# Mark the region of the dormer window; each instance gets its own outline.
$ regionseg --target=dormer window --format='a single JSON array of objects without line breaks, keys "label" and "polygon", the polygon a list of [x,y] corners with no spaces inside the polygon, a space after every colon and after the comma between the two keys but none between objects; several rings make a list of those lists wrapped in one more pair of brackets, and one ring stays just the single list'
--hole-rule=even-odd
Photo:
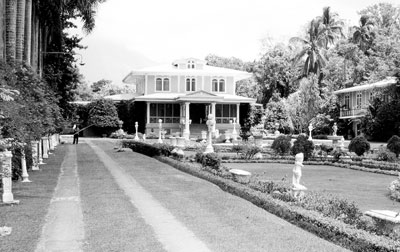
[{"label": "dormer window", "polygon": [[187,78],[186,81],[186,91],[196,91],[196,82],[195,78]]},{"label": "dormer window", "polygon": [[156,81],[156,91],[169,91],[170,87],[169,86],[169,79],[167,78],[157,78]]},{"label": "dormer window", "polygon": [[223,79],[213,79],[212,82],[212,91],[215,92],[225,92],[225,80]]},{"label": "dormer window", "polygon": [[189,60],[187,64],[187,68],[190,69],[195,69],[195,62],[193,60]]}]

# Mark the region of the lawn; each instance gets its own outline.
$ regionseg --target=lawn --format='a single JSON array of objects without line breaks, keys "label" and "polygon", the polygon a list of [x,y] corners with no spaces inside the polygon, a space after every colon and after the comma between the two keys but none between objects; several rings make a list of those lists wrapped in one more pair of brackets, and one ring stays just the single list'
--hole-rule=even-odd
[{"label": "lawn", "polygon": [[[353,201],[357,204],[362,211],[374,209],[380,209],[396,211],[400,211],[400,202],[396,202],[389,199],[387,189],[390,182],[397,178],[389,175],[378,174],[337,167],[320,165],[305,165],[302,171],[301,183],[310,190],[330,194]],[[285,177],[290,183],[292,180],[292,171],[294,164],[255,163],[226,163],[225,166],[232,169],[242,169],[250,172],[254,175],[258,175],[260,179],[267,180],[281,180]]]}]

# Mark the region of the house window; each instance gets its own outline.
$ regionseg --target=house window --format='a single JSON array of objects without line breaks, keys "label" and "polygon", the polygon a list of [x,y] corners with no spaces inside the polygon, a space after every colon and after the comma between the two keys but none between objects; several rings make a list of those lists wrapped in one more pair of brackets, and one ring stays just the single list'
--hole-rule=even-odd
[{"label": "house window", "polygon": [[188,61],[187,68],[190,69],[194,69],[195,67],[195,62],[193,61]]},{"label": "house window", "polygon": [[213,79],[212,82],[212,91],[215,92],[225,92],[225,80],[223,79]]},{"label": "house window", "polygon": [[195,78],[187,78],[186,81],[186,91],[195,91],[196,89],[196,83]]},{"label": "house window", "polygon": [[347,110],[350,108],[350,95],[348,94],[347,93],[344,97],[344,109]]},{"label": "house window", "polygon": [[216,104],[216,123],[223,123],[227,124],[231,122],[229,121],[232,120],[237,117],[237,105],[235,104]]},{"label": "house window", "polygon": [[159,119],[162,119],[163,123],[179,123],[180,115],[180,105],[178,104],[169,104],[154,103],[150,104],[150,123],[158,123]]},{"label": "house window", "polygon": [[169,83],[169,79],[167,78],[156,78],[156,91],[168,91],[170,90]]},{"label": "house window", "polygon": [[356,105],[357,109],[361,109],[362,98],[362,94],[361,93],[357,93],[356,98]]}]

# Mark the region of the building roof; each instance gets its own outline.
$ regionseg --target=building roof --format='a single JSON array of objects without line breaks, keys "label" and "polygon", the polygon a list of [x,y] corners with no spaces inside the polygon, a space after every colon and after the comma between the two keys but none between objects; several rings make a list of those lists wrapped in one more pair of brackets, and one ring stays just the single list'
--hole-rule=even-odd
[{"label": "building roof", "polygon": [[115,101],[123,101],[132,100],[136,97],[140,95],[139,94],[133,93],[128,93],[124,94],[120,94],[105,96],[104,99],[109,99]]},{"label": "building roof", "polygon": [[139,96],[135,98],[135,101],[141,101],[164,102],[196,102],[200,103],[204,102],[209,103],[209,102],[228,103],[255,103],[257,99],[250,98],[234,95],[222,93],[210,93],[203,90],[198,91],[186,94],[165,92],[148,94],[148,95]]},{"label": "building roof", "polygon": [[372,89],[377,88],[381,88],[389,86],[397,83],[397,78],[395,77],[387,77],[387,78],[378,82],[373,83],[364,85],[356,86],[348,88],[342,89],[335,91],[334,90],[334,94],[338,94],[345,93],[354,92]]},{"label": "building roof", "polygon": [[235,81],[237,81],[249,78],[253,75],[247,72],[241,71],[225,68],[204,65],[202,69],[180,69],[176,67],[172,64],[165,64],[167,65],[162,65],[144,68],[131,71],[122,81],[129,84],[133,82],[133,79],[138,76],[151,75],[176,75],[181,76],[179,75],[186,76],[190,75],[197,76],[214,76],[218,77],[223,76],[231,76],[235,78]]}]

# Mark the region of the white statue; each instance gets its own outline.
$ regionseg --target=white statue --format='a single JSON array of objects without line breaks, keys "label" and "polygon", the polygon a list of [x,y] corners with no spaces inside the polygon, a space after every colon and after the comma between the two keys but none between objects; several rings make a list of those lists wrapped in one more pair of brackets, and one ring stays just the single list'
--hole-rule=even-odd
[{"label": "white statue", "polygon": [[303,166],[304,154],[302,153],[297,153],[295,157],[295,166],[293,170],[293,178],[292,180],[293,188],[299,190],[306,190],[307,188],[299,183],[302,175],[302,168],[304,165]]},{"label": "white statue", "polygon": [[312,140],[312,130],[314,129],[311,123],[310,123],[308,127],[309,131],[309,136],[308,140]]},{"label": "white statue", "polygon": [[337,136],[337,123],[335,122],[332,128],[333,130],[333,136]]}]

